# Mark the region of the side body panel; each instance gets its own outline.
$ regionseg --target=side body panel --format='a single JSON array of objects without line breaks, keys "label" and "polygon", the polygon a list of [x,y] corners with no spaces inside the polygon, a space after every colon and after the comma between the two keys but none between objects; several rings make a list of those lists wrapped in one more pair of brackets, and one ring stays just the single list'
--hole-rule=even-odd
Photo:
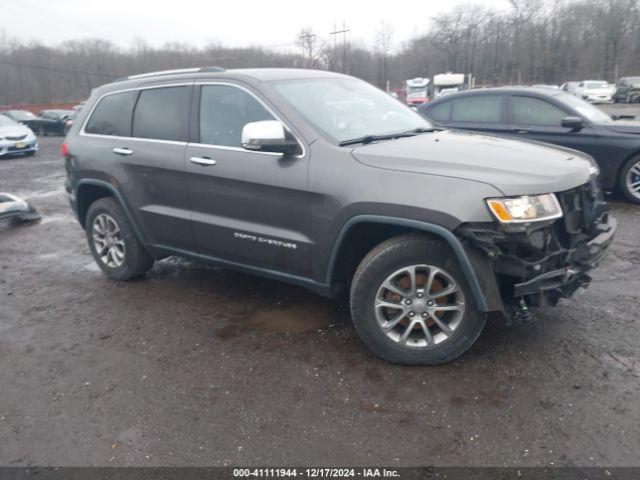
[{"label": "side body panel", "polygon": [[[250,151],[238,146],[200,144],[198,94],[194,106],[192,143],[187,146],[186,163],[187,183],[194,235],[194,250],[199,254],[220,258],[261,268],[278,270],[291,275],[310,277],[309,261],[311,246],[308,191],[308,173],[310,158],[301,135],[296,135],[300,148],[299,154],[287,155]],[[291,122],[287,122],[261,92],[246,85],[233,82],[203,82],[198,82],[197,89],[224,90],[229,95],[240,95],[254,107],[264,108],[264,114],[284,121],[290,131],[294,131]],[[215,119],[216,103],[207,114]],[[239,129],[235,126],[235,141],[239,141]],[[227,115],[235,112],[227,104]]]},{"label": "side body panel", "polygon": [[312,242],[310,237],[307,183],[308,157],[298,158],[292,156],[268,155],[253,152],[227,149],[191,143],[187,148],[187,158],[204,157],[215,160],[215,165],[204,166],[187,161],[188,188],[192,213],[195,250],[200,253],[267,268],[276,268],[286,272],[305,276],[309,276],[309,255]]},{"label": "side body panel", "polygon": [[[192,243],[191,223],[188,202],[188,193],[184,187],[185,181],[184,157],[186,142],[169,141],[85,133],[83,126],[102,96],[98,96],[95,102],[91,102],[89,109],[79,120],[79,125],[75,125],[66,140],[74,157],[72,164],[77,166],[76,178],[93,178],[104,181],[113,186],[120,192],[128,210],[146,242],[153,244],[161,243],[179,248],[189,247]],[[192,81],[180,83],[189,86]],[[150,87],[162,87],[162,83]],[[128,153],[119,155],[118,151]],[[119,91],[115,90],[106,95]]]}]

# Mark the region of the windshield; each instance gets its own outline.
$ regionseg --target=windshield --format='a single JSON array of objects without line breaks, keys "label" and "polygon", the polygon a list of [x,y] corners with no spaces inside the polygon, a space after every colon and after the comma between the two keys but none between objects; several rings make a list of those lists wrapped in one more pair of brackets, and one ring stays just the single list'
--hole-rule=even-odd
[{"label": "windshield", "polygon": [[611,117],[598,108],[594,106],[586,101],[572,95],[564,94],[557,95],[556,98],[575,110],[586,119],[594,123],[600,124],[603,123],[610,123],[613,121]]},{"label": "windshield", "polygon": [[607,82],[601,81],[603,82],[586,82],[585,84],[585,88],[590,89],[603,89],[608,88],[608,86]]},{"label": "windshield", "polygon": [[10,112],[11,116],[16,120],[20,121],[24,121],[34,119],[37,117],[32,113],[28,111],[18,110],[13,110],[11,111]]},{"label": "windshield", "polygon": [[371,85],[361,80],[349,78],[326,78],[283,82],[275,85],[276,91],[310,122],[338,143],[343,141],[370,135],[387,135],[422,128],[429,129],[433,127],[427,120],[407,106]]}]

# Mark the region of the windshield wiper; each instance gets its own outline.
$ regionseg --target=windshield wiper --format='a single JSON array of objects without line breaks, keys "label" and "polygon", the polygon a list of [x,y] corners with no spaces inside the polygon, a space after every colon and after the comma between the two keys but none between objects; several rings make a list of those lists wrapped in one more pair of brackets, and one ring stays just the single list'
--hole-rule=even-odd
[{"label": "windshield wiper", "polygon": [[441,131],[442,129],[434,127],[427,127],[429,128],[423,127],[419,127],[412,130],[402,133],[413,133],[417,134],[422,133],[428,133],[437,131]]},{"label": "windshield wiper", "polygon": [[418,127],[418,128],[407,131],[390,134],[382,135],[367,135],[358,138],[346,140],[339,142],[339,146],[345,146],[357,144],[367,144],[375,141],[395,139],[405,137],[409,137],[414,136],[421,133],[432,132],[440,129],[434,128],[428,128]]}]

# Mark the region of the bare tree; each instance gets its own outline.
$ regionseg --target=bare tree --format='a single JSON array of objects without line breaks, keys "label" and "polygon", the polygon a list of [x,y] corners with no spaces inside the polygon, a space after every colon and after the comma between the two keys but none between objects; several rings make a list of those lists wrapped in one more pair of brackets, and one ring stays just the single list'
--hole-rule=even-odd
[{"label": "bare tree", "polygon": [[319,55],[319,49],[317,48],[318,42],[318,36],[308,27],[302,29],[299,33],[297,39],[297,44],[301,47],[304,60],[304,68],[315,68]]},{"label": "bare tree", "polygon": [[388,82],[394,87],[401,87],[405,79],[418,76],[429,77],[446,71],[473,74],[479,86],[514,83],[553,83],[597,77],[612,81],[618,76],[640,75],[640,15],[639,0],[510,0],[511,8],[505,11],[488,8],[480,3],[458,5],[433,17],[421,34],[393,49],[393,28],[382,22],[368,46],[363,40],[353,40],[346,26],[334,28],[333,41],[323,41],[309,28],[301,29],[297,41],[301,53],[279,52],[261,47],[236,48],[213,43],[201,49],[179,43],[169,43],[161,47],[154,47],[137,38],[127,50],[100,39],[71,40],[56,46],[19,42],[0,31],[0,104],[78,101],[86,97],[93,88],[119,77],[149,71],[192,66],[217,65],[227,68],[248,67],[297,67],[326,69],[347,72],[382,87]]},{"label": "bare tree", "polygon": [[390,80],[389,70],[390,66],[390,57],[392,52],[394,28],[389,23],[385,22],[381,22],[379,27],[375,35],[374,46],[374,50],[377,61],[377,85],[382,88],[386,88]]}]

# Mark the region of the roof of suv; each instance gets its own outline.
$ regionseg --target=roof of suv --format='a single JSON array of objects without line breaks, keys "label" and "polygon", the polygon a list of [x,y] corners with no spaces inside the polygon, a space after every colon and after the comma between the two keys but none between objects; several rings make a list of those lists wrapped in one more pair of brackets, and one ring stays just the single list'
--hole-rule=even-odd
[{"label": "roof of suv", "polygon": [[322,78],[345,78],[345,74],[322,70],[287,68],[248,68],[227,70],[217,67],[203,67],[153,72],[131,76],[115,80],[111,83],[98,87],[97,92],[102,93],[129,88],[133,88],[147,84],[152,84],[159,81],[178,81],[188,79],[235,79],[253,82],[264,82],[295,79]]}]

